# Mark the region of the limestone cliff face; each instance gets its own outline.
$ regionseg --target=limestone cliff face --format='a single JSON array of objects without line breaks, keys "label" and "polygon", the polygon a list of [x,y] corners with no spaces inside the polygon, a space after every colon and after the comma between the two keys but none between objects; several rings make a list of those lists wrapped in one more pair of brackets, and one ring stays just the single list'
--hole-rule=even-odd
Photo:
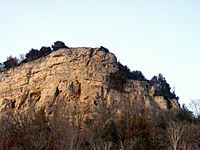
[{"label": "limestone cliff face", "polygon": [[165,100],[162,96],[154,96],[154,87],[147,82],[143,81],[127,80],[123,87],[123,91],[113,88],[115,83],[111,81],[110,75],[119,71],[117,60],[114,54],[95,48],[71,48],[67,49],[63,49],[53,52],[49,55],[32,62],[27,63],[13,69],[11,69],[0,74],[0,111],[2,112],[8,109],[21,110],[25,110],[33,107],[38,109],[43,107],[47,113],[50,113],[52,105],[55,103],[58,98],[68,103],[70,107],[91,108],[96,104],[96,99],[103,94],[106,95],[106,100],[110,101],[114,100],[119,101],[130,101],[135,103],[139,103],[145,106],[145,107],[154,108],[168,109],[169,103],[174,109],[179,108],[178,100],[173,99],[169,101]]}]

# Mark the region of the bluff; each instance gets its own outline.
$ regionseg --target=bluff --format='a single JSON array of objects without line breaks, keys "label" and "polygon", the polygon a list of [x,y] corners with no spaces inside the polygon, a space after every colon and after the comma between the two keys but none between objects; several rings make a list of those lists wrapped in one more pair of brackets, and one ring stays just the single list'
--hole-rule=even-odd
[{"label": "bluff", "polygon": [[79,107],[86,113],[91,111],[98,103],[99,98],[109,103],[106,104],[110,105],[113,100],[117,102],[122,102],[121,105],[127,101],[137,104],[137,103],[151,109],[179,109],[179,104],[177,99],[167,99],[163,96],[156,96],[155,91],[155,87],[147,81],[142,81],[126,78],[122,78],[120,72],[119,64],[114,54],[99,48],[67,48],[57,50],[46,56],[34,61],[23,64],[19,66],[0,73],[0,111],[3,112],[9,109],[14,110],[26,110],[30,108],[44,109],[47,114],[50,114],[52,110],[52,106],[60,99],[71,108]]}]

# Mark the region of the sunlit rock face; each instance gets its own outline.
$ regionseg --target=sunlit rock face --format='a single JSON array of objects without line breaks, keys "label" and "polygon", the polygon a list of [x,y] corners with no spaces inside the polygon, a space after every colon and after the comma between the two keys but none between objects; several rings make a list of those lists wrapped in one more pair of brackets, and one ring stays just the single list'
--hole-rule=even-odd
[{"label": "sunlit rock face", "polygon": [[47,114],[51,113],[51,109],[58,99],[60,99],[71,108],[77,107],[81,108],[83,112],[88,112],[92,111],[94,106],[98,105],[96,99],[103,97],[102,99],[107,101],[108,103],[114,100],[122,105],[127,101],[140,104],[148,108],[158,108],[166,110],[170,108],[175,109],[179,108],[179,104],[177,100],[165,100],[163,96],[156,97],[154,91],[155,93],[154,87],[150,85],[147,81],[140,81],[127,79],[122,85],[116,85],[118,82],[113,79],[110,74],[116,74],[119,70],[117,59],[114,54],[110,53],[99,48],[70,48],[68,49],[61,49],[52,53],[47,56],[34,61],[23,64],[18,67],[11,69],[0,74],[0,111],[3,112],[9,109],[23,111],[31,108],[38,109],[43,108]]}]

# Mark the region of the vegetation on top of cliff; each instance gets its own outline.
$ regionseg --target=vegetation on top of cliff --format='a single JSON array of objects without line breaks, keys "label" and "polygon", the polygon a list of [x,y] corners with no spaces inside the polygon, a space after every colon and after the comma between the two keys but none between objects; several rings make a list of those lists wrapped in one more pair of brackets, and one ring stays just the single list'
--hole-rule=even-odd
[{"label": "vegetation on top of cliff", "polygon": [[[123,65],[119,62],[118,63],[118,71],[110,75],[109,78],[110,85],[115,89],[120,90],[118,91],[123,91],[124,87],[128,79],[136,80],[140,81],[144,81],[148,82],[156,88],[155,96],[164,96],[165,100],[175,99],[179,100],[174,91],[171,91],[171,87],[170,86],[162,75],[160,73],[158,76],[154,76],[151,80],[147,80],[141,71],[135,70],[136,71],[131,71],[128,67]],[[15,57],[9,56],[6,61],[2,63],[0,63],[0,72],[2,72],[11,68],[13,68],[20,65],[24,63],[30,62],[46,56],[53,52],[58,50],[61,48],[68,48],[70,47],[66,46],[64,42],[60,41],[56,41],[51,47],[46,47],[44,46],[39,49],[41,50],[36,49],[32,49],[27,53],[25,55],[21,55],[21,58],[19,59]],[[102,46],[98,49],[100,50],[109,53],[108,49]]]},{"label": "vegetation on top of cliff", "polygon": [[142,72],[137,70],[135,71],[131,71],[128,67],[123,65],[119,62],[118,63],[119,71],[123,73],[128,79],[131,79],[141,81],[148,81],[142,73]]},{"label": "vegetation on top of cliff", "polygon": [[59,50],[61,48],[68,48],[70,47],[66,46],[64,42],[60,41],[58,41],[54,42],[54,44],[52,46],[53,51]]},{"label": "vegetation on top of cliff", "polygon": [[106,48],[102,46],[101,45],[99,49],[102,51],[109,53],[109,50]]},{"label": "vegetation on top of cliff", "polygon": [[[40,50],[32,48],[29,52],[24,55],[19,56],[21,57],[20,59],[16,57],[9,56],[5,62],[1,63],[0,64],[0,72],[6,71],[7,70],[11,68],[14,68],[24,63],[30,62],[38,59],[42,57],[44,57],[48,55],[54,51],[56,51],[62,48],[68,48],[70,47],[66,46],[64,42],[60,41],[56,41],[51,47],[48,47],[44,46],[40,48]],[[100,46],[99,50],[103,51],[108,53],[109,51],[108,49],[102,46]]]},{"label": "vegetation on top of cliff", "polygon": [[151,80],[147,80],[144,75],[143,75],[141,71],[135,70],[137,71],[131,71],[128,67],[123,65],[119,62],[118,61],[118,66],[119,70],[117,72],[113,73],[111,73],[107,80],[111,88],[113,88],[119,91],[123,91],[125,86],[125,85],[129,79],[140,81],[144,81],[149,83],[149,85],[151,85],[155,87],[155,92],[154,96],[162,96],[168,101],[172,99],[174,99],[178,100],[179,98],[180,97],[176,96],[175,91],[172,91],[170,86],[167,82],[165,78],[164,78],[162,74],[157,75],[159,76],[154,76]]},{"label": "vegetation on top of cliff", "polygon": [[6,61],[3,63],[2,67],[6,68],[4,69],[9,69],[19,65],[20,64],[19,60],[15,57],[9,56],[11,57],[8,57]]},{"label": "vegetation on top of cliff", "polygon": [[169,99],[177,99],[178,101],[179,97],[177,95],[176,97],[175,91],[171,91],[171,87],[170,86],[167,82],[165,78],[164,78],[162,74],[157,75],[159,76],[154,76],[150,81],[150,82],[155,88],[155,96],[164,96],[164,98],[168,100]]},{"label": "vegetation on top of cliff", "polygon": [[9,56],[5,62],[1,63],[0,64],[0,72],[7,70],[11,68],[13,68],[20,65],[24,63],[30,62],[46,56],[54,51],[58,51],[56,50],[63,48],[68,48],[65,44],[65,43],[61,41],[57,41],[52,45],[52,49],[51,47],[48,47],[44,46],[39,49],[41,50],[35,49],[32,48],[29,52],[24,55],[21,55],[21,58],[19,59],[15,57]]},{"label": "vegetation on top of cliff", "polygon": [[142,73],[141,71],[131,71],[128,67],[123,65],[119,62],[118,63],[118,71],[110,74],[111,75],[107,77],[108,82],[110,87],[122,92],[123,92],[124,88],[124,87],[129,79],[141,81],[145,81],[149,82],[148,81]]}]

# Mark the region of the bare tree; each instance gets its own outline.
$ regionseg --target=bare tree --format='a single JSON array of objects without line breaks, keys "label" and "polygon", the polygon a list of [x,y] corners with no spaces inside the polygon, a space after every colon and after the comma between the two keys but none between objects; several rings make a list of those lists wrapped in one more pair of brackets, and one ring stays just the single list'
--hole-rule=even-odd
[{"label": "bare tree", "polygon": [[190,105],[189,103],[189,107],[192,111],[196,117],[200,117],[200,99],[195,99],[197,100],[191,100]]},{"label": "bare tree", "polygon": [[180,141],[183,135],[185,128],[185,126],[181,124],[177,123],[173,121],[170,121],[168,124],[167,128],[166,132],[167,131],[166,133],[169,140],[169,149],[174,150],[178,150],[180,146]]},{"label": "bare tree", "polygon": [[154,137],[153,138],[157,147],[159,147],[159,149],[174,150],[198,150],[200,141],[199,142],[200,136],[199,125],[189,121],[185,120],[179,120],[178,116],[176,115],[180,112],[174,111],[171,111],[167,112],[160,112],[160,113],[155,119],[157,120],[152,120],[153,125],[155,133]]},{"label": "bare tree", "polygon": [[200,129],[199,125],[193,124],[186,124],[185,126],[185,130],[180,143],[181,143],[181,149],[184,150],[199,150],[200,148]]},{"label": "bare tree", "polygon": [[22,149],[41,149],[46,147],[49,136],[51,131],[50,132],[46,119],[45,121],[45,117],[42,112],[43,111],[35,112],[31,110],[27,110],[29,111],[21,112],[7,112],[4,117],[4,119],[1,118],[1,125],[0,123],[1,129],[1,139],[0,139],[2,143],[3,149],[17,149],[15,148]]}]

